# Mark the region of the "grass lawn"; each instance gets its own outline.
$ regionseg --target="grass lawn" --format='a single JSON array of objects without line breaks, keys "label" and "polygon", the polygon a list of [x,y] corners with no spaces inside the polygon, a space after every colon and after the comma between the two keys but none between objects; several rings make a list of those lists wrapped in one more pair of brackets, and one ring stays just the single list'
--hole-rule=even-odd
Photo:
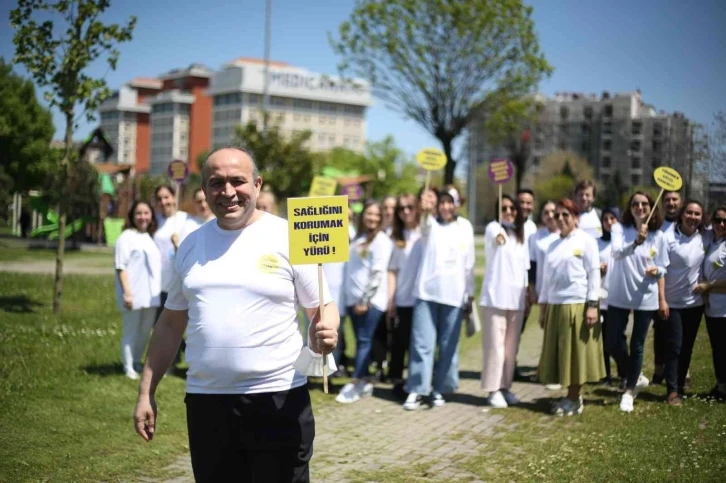
[{"label": "grass lawn", "polygon": [[[3,245],[0,240],[0,262],[31,262],[35,261],[48,262],[54,262],[56,255],[56,249],[36,248],[29,248],[12,244]],[[74,250],[67,247],[64,258],[64,262],[76,263],[91,267],[109,267],[109,271],[113,266],[113,253]]]}]

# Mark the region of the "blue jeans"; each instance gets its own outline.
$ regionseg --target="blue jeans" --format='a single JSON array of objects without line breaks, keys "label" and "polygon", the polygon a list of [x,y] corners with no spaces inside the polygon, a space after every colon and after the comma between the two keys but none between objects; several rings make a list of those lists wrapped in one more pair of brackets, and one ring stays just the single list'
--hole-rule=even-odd
[{"label": "blue jeans", "polygon": [[606,338],[609,351],[615,360],[619,367],[625,367],[627,380],[626,388],[632,390],[635,386],[642,369],[644,346],[650,324],[656,312],[651,310],[633,310],[634,320],[630,343],[630,355],[628,351],[625,332],[627,327],[630,310],[609,305],[608,309],[607,334]]},{"label": "blue jeans", "polygon": [[458,387],[458,348],[462,319],[462,308],[427,301],[417,300],[414,308],[409,353],[409,370],[407,384],[408,393],[429,394],[434,370],[434,357],[437,346],[439,350],[435,368],[435,378],[433,384],[433,391],[443,394],[454,392]]},{"label": "blue jeans", "polygon": [[354,314],[353,307],[348,307],[348,312],[352,321],[356,337],[356,345],[355,368],[353,376],[354,379],[361,379],[368,376],[368,369],[371,351],[372,351],[372,341],[377,327],[383,317],[384,312],[372,307],[365,313],[361,315]]}]

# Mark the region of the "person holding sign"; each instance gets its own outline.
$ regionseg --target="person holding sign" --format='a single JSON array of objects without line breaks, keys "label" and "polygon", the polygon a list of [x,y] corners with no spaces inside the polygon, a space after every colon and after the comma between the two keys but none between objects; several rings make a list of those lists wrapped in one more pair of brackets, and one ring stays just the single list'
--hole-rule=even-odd
[{"label": "person holding sign", "polygon": [[356,337],[356,347],[355,368],[352,381],[344,386],[336,398],[337,402],[347,404],[356,402],[362,397],[372,395],[374,385],[366,380],[368,376],[368,367],[372,350],[374,334],[386,311],[388,302],[388,292],[387,269],[392,250],[392,241],[382,230],[382,207],[374,200],[367,200],[360,218],[356,237],[350,245],[349,252],[350,256],[346,271],[345,298],[348,314],[352,321]]},{"label": "person holding sign", "polygon": [[[607,342],[609,351],[621,367],[627,368],[626,389],[621,399],[620,409],[625,412],[632,412],[635,398],[640,390],[648,386],[649,380],[641,373],[644,346],[650,323],[658,310],[663,318],[668,318],[668,307],[665,299],[664,276],[669,263],[666,243],[661,230],[662,218],[651,197],[646,193],[639,191],[630,196],[627,210],[623,213],[622,222],[614,225],[611,230],[611,249],[612,263],[609,283],[608,302]],[[634,318],[629,355],[625,332],[631,310]]]},{"label": "person holding sign", "polygon": [[482,325],[483,365],[480,388],[489,393],[489,404],[496,408],[505,408],[519,403],[518,399],[510,390],[513,382],[518,346],[527,303],[528,271],[530,267],[530,259],[527,245],[525,243],[525,217],[516,200],[508,195],[502,195],[502,203],[496,202],[496,211],[501,213],[501,222],[493,221],[487,225],[485,232],[485,245],[486,267],[479,304],[482,308]]},{"label": "person holding sign", "polygon": [[[155,435],[157,412],[154,394],[165,371],[171,364],[184,332],[188,326],[187,359],[188,363],[186,405],[190,451],[195,482],[231,481],[309,482],[309,461],[312,455],[315,424],[305,375],[295,369],[296,362],[305,350],[297,325],[298,303],[302,305],[311,321],[307,346],[317,353],[330,353],[336,346],[339,315],[323,279],[320,290],[316,265],[291,266],[288,221],[255,209],[262,181],[251,155],[244,148],[227,147],[212,151],[202,169],[202,185],[217,220],[204,225],[182,242],[174,263],[169,298],[153,333],[140,386],[134,417],[136,431],[147,442]],[[321,297],[325,301],[323,320],[317,315]]]},{"label": "person holding sign", "polygon": [[[407,410],[418,409],[426,396],[430,395],[430,404],[436,408],[445,404],[444,395],[454,392],[458,387],[458,346],[462,320],[462,306],[465,313],[471,311],[474,292],[474,235],[471,223],[457,214],[461,198],[456,188],[450,187],[438,193],[438,219],[432,217],[437,201],[436,194],[427,189],[422,195],[421,206],[424,217],[421,227],[421,233],[424,240],[422,261],[417,276],[414,288],[415,301],[409,352],[409,369],[407,385],[408,396],[403,406]],[[434,369],[434,356],[438,347],[438,356]]]}]

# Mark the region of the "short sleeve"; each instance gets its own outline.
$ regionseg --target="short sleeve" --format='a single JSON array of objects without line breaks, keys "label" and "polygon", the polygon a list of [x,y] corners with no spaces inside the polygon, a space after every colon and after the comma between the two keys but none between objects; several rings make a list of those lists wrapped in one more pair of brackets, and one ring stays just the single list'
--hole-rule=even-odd
[{"label": "short sleeve", "polygon": [[528,246],[529,258],[532,262],[537,260],[536,253],[536,245],[538,238],[537,233],[536,233],[528,239]]},{"label": "short sleeve", "polygon": [[656,246],[657,253],[655,259],[655,265],[661,269],[665,269],[669,266],[670,262],[668,251],[668,244],[666,240],[666,236],[661,232],[659,231],[656,236],[658,238]]},{"label": "short sleeve", "polygon": [[404,250],[396,247],[394,247],[389,263],[388,267],[388,271],[397,272],[401,270],[401,262],[404,255]]},{"label": "short sleeve", "polygon": [[126,231],[118,238],[114,248],[114,262],[116,270],[125,270],[127,268],[132,250],[132,242],[129,231]]},{"label": "short sleeve", "polygon": [[183,293],[183,283],[176,261],[175,261],[173,269],[171,272],[171,277],[170,286],[165,306],[165,308],[172,310],[188,310],[188,302]]},{"label": "short sleeve", "polygon": [[[320,305],[319,297],[318,268],[314,263],[307,265],[301,265],[293,266],[293,280],[296,297],[301,306],[305,308],[314,308]],[[333,301],[328,285],[327,280],[323,272],[323,299],[326,304]]]}]

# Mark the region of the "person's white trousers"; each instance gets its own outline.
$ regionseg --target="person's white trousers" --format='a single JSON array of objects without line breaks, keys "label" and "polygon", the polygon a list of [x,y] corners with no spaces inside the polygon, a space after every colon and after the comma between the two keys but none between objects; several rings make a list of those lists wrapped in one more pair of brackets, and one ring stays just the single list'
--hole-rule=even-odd
[{"label": "person's white trousers", "polygon": [[157,309],[155,307],[132,310],[122,310],[123,331],[121,343],[121,353],[124,370],[127,372],[140,370],[142,358],[154,324]]}]

